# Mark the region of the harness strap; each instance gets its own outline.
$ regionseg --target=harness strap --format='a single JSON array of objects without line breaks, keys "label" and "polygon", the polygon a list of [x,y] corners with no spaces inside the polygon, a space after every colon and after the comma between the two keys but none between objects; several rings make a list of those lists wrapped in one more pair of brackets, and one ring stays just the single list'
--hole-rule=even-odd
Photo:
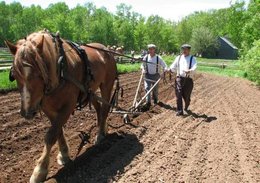
[{"label": "harness strap", "polygon": [[147,53],[146,60],[146,68],[147,74],[149,74],[148,65],[148,57],[149,55]]},{"label": "harness strap", "polygon": [[70,74],[66,74],[62,77],[65,77],[63,78],[71,82],[80,89],[80,91],[84,93],[88,93],[87,88],[86,90],[86,86],[85,88],[84,85],[74,78],[69,75]]},{"label": "harness strap", "polygon": [[[83,104],[84,102],[85,104],[86,100],[91,100],[90,97],[89,93],[87,90],[88,87],[89,89],[89,82],[94,79],[93,74],[92,74],[89,62],[88,57],[84,49],[81,48],[77,43],[70,41],[67,40],[66,42],[75,50],[80,57],[83,62],[85,68],[85,72],[83,76],[83,80],[82,83],[81,83],[73,78],[69,78],[81,91],[78,97],[78,104],[77,109],[80,110],[84,107]],[[84,97],[87,93],[87,96],[84,100]]]},{"label": "harness strap", "polygon": [[191,69],[192,66],[193,54],[190,59],[189,69]]},{"label": "harness strap", "polygon": [[156,69],[156,73],[159,73],[159,67],[158,69],[159,61],[159,56],[157,54],[157,62]]},{"label": "harness strap", "polygon": [[[189,68],[190,70],[192,66],[193,54],[190,59]],[[190,78],[189,74],[187,77],[188,78]]]}]

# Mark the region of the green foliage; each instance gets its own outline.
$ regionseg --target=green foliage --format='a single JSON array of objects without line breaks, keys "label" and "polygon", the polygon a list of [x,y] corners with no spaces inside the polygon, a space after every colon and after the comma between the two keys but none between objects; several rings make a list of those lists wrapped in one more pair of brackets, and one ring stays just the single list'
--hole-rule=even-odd
[{"label": "green foliage", "polygon": [[242,37],[242,33],[241,28],[244,26],[245,22],[245,6],[244,8],[245,3],[243,1],[241,2],[237,1],[236,3],[231,6],[228,10],[227,15],[228,17],[226,27],[226,33],[230,40],[239,48],[241,47]]},{"label": "green foliage", "polygon": [[260,38],[259,40],[254,42],[253,45],[253,47],[248,51],[246,55],[242,57],[242,62],[243,67],[245,70],[247,74],[247,77],[251,80],[255,82],[259,85],[260,85]]},{"label": "green foliage", "polygon": [[117,8],[116,14],[113,14],[103,7],[101,8],[96,8],[94,4],[88,3],[83,6],[79,5],[72,9],[71,9],[63,2],[52,4],[50,4],[48,8],[43,9],[39,6],[24,7],[19,3],[6,4],[4,1],[0,3],[0,21],[1,25],[0,30],[0,46],[4,46],[4,39],[14,42],[26,36],[30,33],[36,31],[46,28],[53,32],[60,31],[63,38],[70,39],[82,43],[95,42],[99,42],[105,45],[111,45],[124,46],[127,51],[145,49],[147,44],[152,42],[158,45],[158,46],[161,51],[170,52],[176,50],[178,46],[177,41],[177,34],[175,30],[176,24],[170,21],[167,21],[158,16],[152,16],[146,19],[138,13],[132,11],[132,7],[121,3]]},{"label": "green foliage", "polygon": [[203,66],[199,66],[198,69],[198,71],[208,73],[210,73],[223,76],[236,77],[241,77],[241,78],[245,76],[245,72],[243,70],[230,68],[228,68],[230,67],[223,69],[219,67]]},{"label": "green foliage", "polygon": [[194,28],[191,39],[191,43],[193,46],[193,52],[201,54],[204,57],[212,57],[215,51],[218,46],[217,39],[207,27],[200,27],[195,29]]},{"label": "green foliage", "polygon": [[[105,8],[98,8],[92,3],[87,3],[83,6],[79,5],[71,9],[63,2],[55,3],[44,9],[39,6],[23,7],[19,2],[15,2],[8,4],[4,1],[0,1],[0,46],[4,46],[4,39],[14,42],[32,32],[46,28],[53,32],[60,31],[62,37],[83,43],[95,42],[99,42],[105,45],[111,45],[124,46],[126,51],[146,49],[147,43],[153,43],[157,45],[159,52],[178,52],[180,46],[184,43],[191,43],[194,49],[193,52],[203,53],[203,55],[210,54],[216,46],[214,39],[221,35],[227,37],[239,48],[241,57],[251,60],[249,64],[253,64],[252,68],[258,67],[258,62],[253,60],[255,57],[249,56],[252,51],[258,45],[252,45],[255,41],[260,39],[260,0],[251,0],[247,8],[243,0],[232,1],[231,7],[223,9],[195,12],[185,17],[179,22],[168,21],[157,15],[153,15],[146,18],[140,14],[132,10],[132,7],[125,4],[121,4],[117,6],[117,10],[115,14],[111,13]],[[258,69],[251,69],[247,68],[249,77],[253,80],[258,80],[254,73]]]},{"label": "green foliage", "polygon": [[254,41],[260,39],[260,1],[258,0],[253,0],[249,2],[248,10],[244,13],[247,21],[246,22],[242,30],[242,37],[243,53],[246,54],[246,53],[253,45]]}]

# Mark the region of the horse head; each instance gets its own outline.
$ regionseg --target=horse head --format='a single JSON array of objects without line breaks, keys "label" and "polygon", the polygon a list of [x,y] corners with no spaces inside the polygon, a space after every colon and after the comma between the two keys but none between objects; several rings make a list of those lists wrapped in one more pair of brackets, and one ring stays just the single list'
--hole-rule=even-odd
[{"label": "horse head", "polygon": [[[50,79],[51,74],[49,71],[50,63],[53,58],[54,54],[49,52],[49,48],[48,42],[49,36],[45,33],[33,33],[26,38],[18,41],[15,45],[8,41],[5,42],[10,51],[14,56],[13,66],[10,72],[10,76],[9,77],[10,81],[16,80],[17,84],[21,97],[21,108],[20,112],[23,117],[27,119],[32,119],[37,113],[40,108],[45,92],[46,88],[51,88],[51,86],[55,84],[52,81],[56,80]],[[46,48],[44,48],[46,43]]]}]

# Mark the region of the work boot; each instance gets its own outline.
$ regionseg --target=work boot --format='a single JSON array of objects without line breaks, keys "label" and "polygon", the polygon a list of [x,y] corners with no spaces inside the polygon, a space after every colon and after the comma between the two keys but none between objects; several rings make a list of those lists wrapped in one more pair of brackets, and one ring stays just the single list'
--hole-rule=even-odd
[{"label": "work boot", "polygon": [[157,99],[154,99],[154,105],[157,105],[159,102]]},{"label": "work boot", "polygon": [[148,101],[145,105],[147,108],[149,110],[151,106],[151,103],[149,102]]},{"label": "work boot", "polygon": [[142,107],[142,111],[148,111],[150,109],[151,105],[151,104],[152,103],[148,102]]},{"label": "work boot", "polygon": [[176,116],[183,116],[184,115],[183,111],[178,111],[176,114]]}]

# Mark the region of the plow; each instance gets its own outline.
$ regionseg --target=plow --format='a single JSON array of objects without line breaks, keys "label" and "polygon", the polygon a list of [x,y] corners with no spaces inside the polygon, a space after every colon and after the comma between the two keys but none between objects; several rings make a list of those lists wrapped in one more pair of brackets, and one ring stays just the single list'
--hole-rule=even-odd
[{"label": "plow", "polygon": [[[116,114],[122,116],[123,122],[125,124],[131,124],[131,117],[135,117],[142,114],[144,111],[142,107],[145,102],[147,96],[151,94],[156,86],[163,80],[164,84],[167,84],[166,78],[166,74],[164,73],[163,77],[161,77],[157,80],[151,80],[144,77],[144,72],[141,72],[141,73],[137,87],[135,93],[133,100],[129,104],[133,104],[127,108],[123,109],[119,106],[119,98],[124,96],[123,95],[124,91],[122,87],[120,86],[119,81],[118,79],[116,83],[115,89],[110,102],[105,101],[102,97],[99,96],[94,93],[91,96],[95,98],[100,102],[110,106],[110,113]],[[99,48],[89,45],[83,45],[97,50],[102,51],[122,57],[124,57],[135,61],[136,62],[143,63],[147,63],[141,58],[136,58],[113,51],[106,49]],[[89,143],[90,134],[93,129],[91,129],[90,132],[86,133],[87,132],[80,131],[79,137],[81,140],[76,156],[77,157],[84,146],[88,143]],[[150,90],[146,92],[143,96],[142,93],[142,88],[141,86],[145,80],[149,81],[153,83],[154,83]],[[169,73],[169,79],[171,82],[172,78],[172,77],[171,73]],[[153,64],[155,63],[151,63],[149,64]],[[120,96],[120,92],[121,90],[121,94]]]},{"label": "plow", "polygon": [[[143,72],[141,72],[140,78],[136,90],[135,95],[133,99],[132,106],[131,106],[127,109],[121,109],[118,104],[120,89],[121,89],[123,93],[123,89],[119,86],[119,83],[116,84],[116,88],[111,101],[112,102],[108,103],[104,101],[99,97],[95,95],[94,97],[98,97],[97,99],[102,102],[108,104],[106,105],[110,105],[111,109],[110,112],[113,113],[117,114],[122,115],[123,121],[125,123],[130,123],[131,119],[130,116],[136,116],[142,114],[143,110],[142,109],[142,105],[145,101],[146,97],[152,93],[154,89],[160,82],[162,79],[164,82],[164,84],[168,84],[167,83],[165,75],[157,80],[150,80],[145,78]],[[135,61],[136,62],[143,63],[147,63],[141,58],[136,58],[116,52],[111,50],[99,48],[87,44],[83,46],[89,47],[94,49],[112,54],[118,56],[127,58]],[[154,83],[150,90],[145,93],[143,97],[141,94],[141,86],[144,80],[150,81],[150,82]],[[169,73],[169,80],[173,79],[172,78],[171,73]],[[157,65],[158,64],[152,63],[148,63],[151,64]],[[123,94],[121,94],[122,98]]]}]

